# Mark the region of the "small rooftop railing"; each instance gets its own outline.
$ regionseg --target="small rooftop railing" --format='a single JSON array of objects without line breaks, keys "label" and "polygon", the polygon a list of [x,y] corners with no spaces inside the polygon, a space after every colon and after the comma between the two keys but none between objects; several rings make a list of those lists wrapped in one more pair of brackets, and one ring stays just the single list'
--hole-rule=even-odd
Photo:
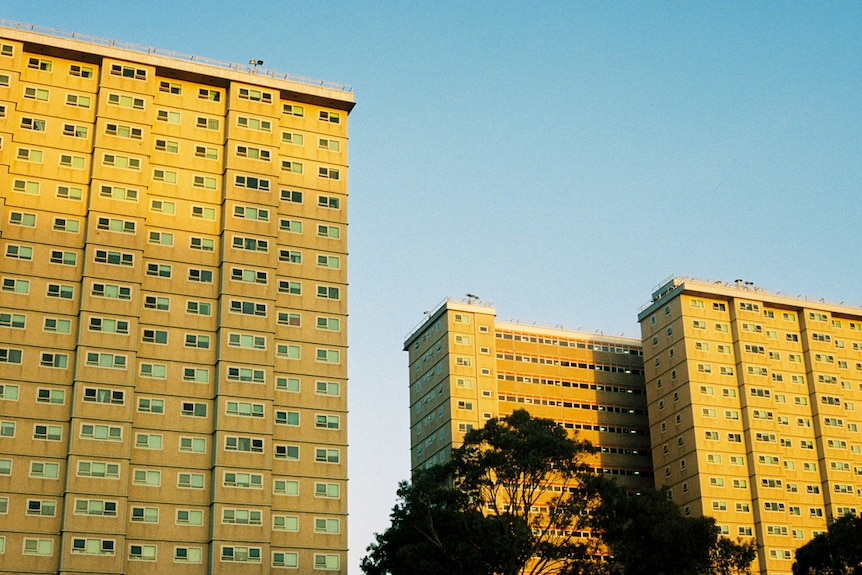
[{"label": "small rooftop railing", "polygon": [[738,279],[733,282],[727,282],[720,280],[704,279],[681,275],[671,275],[654,288],[652,300],[639,307],[639,313],[643,311],[662,299],[673,288],[685,282],[691,282],[738,290],[742,292],[793,299],[836,306],[853,307],[861,307],[850,302],[833,300],[826,298],[814,298],[804,294],[794,294],[789,292],[773,291],[756,285],[752,282]]},{"label": "small rooftop railing", "polygon": [[97,45],[144,54],[169,58],[181,61],[186,61],[241,72],[318,87],[350,93],[354,90],[352,86],[274,71],[262,68],[252,64],[239,64],[157,48],[121,41],[113,40],[80,33],[58,30],[51,28],[8,20],[0,19],[0,27],[35,33],[54,37],[80,41]]}]

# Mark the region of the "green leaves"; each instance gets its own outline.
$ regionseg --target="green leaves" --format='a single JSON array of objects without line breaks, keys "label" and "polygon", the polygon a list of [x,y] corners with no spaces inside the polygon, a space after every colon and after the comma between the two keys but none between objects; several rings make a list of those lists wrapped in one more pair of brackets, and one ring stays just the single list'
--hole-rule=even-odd
[{"label": "green leaves", "polygon": [[827,532],[817,536],[796,551],[796,555],[792,570],[794,575],[862,575],[862,518],[848,515],[844,516],[829,524]]}]

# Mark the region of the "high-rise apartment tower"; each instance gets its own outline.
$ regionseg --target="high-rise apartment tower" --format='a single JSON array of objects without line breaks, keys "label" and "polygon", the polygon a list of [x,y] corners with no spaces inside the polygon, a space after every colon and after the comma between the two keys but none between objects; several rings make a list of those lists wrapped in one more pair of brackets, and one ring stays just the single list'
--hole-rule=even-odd
[{"label": "high-rise apartment tower", "polygon": [[862,411],[862,310],[818,300],[772,293],[740,280],[731,284],[672,277],[653,293],[651,302],[638,315],[642,330],[653,459],[657,486],[669,485],[673,498],[688,514],[714,516],[724,535],[756,539],[758,547],[757,572],[772,575],[790,574],[794,550],[825,529],[828,520],[848,513],[856,515],[862,507],[862,417],[857,407]]},{"label": "high-rise apartment tower", "polygon": [[597,473],[609,474],[633,492],[653,485],[652,480],[641,344],[639,340],[526,323],[496,321],[494,307],[474,298],[459,299],[447,298],[405,339],[404,350],[409,352],[410,383],[411,465],[414,470],[445,461],[469,429],[482,427],[489,418],[505,416],[522,407],[534,416],[552,419],[598,448],[596,453],[588,462]]},{"label": "high-rise apartment tower", "polygon": [[347,116],[355,102],[348,88],[204,59],[4,22],[0,30],[0,482],[0,572],[236,574],[346,572],[346,300]]}]

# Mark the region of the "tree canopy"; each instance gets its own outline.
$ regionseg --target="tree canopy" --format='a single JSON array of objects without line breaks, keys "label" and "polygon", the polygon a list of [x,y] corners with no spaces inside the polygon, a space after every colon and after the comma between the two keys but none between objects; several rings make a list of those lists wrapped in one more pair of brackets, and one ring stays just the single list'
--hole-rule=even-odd
[{"label": "tree canopy", "polygon": [[796,551],[795,559],[792,569],[793,575],[862,575],[862,518],[856,516],[846,515],[829,524],[826,533],[819,534]]},{"label": "tree canopy", "polygon": [[[594,450],[588,442],[571,439],[566,430],[551,420],[533,417],[519,409],[507,417],[490,419],[483,428],[468,432],[461,447],[454,449],[449,461],[414,474],[412,483],[403,482],[398,489],[398,501],[391,513],[391,527],[376,536],[360,566],[366,575],[657,575],[748,575],[756,546],[719,537],[713,519],[683,517],[678,507],[660,491],[632,497],[610,480],[592,474],[583,461]],[[594,537],[580,536],[589,529]]]},{"label": "tree canopy", "polygon": [[629,496],[613,482],[605,482],[600,486],[602,503],[593,515],[593,524],[611,553],[608,562],[608,572],[612,575],[747,575],[756,554],[756,547],[753,541],[745,542],[719,537],[714,518],[707,517],[684,517],[675,503],[667,497],[667,491],[648,490],[637,496]]}]

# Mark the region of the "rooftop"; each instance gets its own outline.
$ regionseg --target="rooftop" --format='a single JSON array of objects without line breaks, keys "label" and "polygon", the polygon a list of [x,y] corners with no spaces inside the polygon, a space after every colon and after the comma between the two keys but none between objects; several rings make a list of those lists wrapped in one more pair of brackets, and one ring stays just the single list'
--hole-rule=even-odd
[{"label": "rooftop", "polygon": [[738,279],[733,282],[717,281],[709,279],[700,279],[687,276],[670,276],[656,287],[652,294],[651,301],[643,305],[639,311],[639,320],[641,320],[654,310],[683,291],[701,293],[730,298],[747,298],[768,302],[773,305],[789,307],[802,307],[822,310],[844,316],[862,316],[862,309],[844,301],[835,301],[824,298],[813,298],[803,294],[796,294],[768,290],[749,281]]},{"label": "rooftop", "polygon": [[[173,51],[88,35],[2,19],[0,19],[0,34],[13,31],[39,35],[54,39],[69,40],[89,44],[93,46],[125,51],[147,56],[155,56],[183,62],[218,68],[257,76],[274,80],[281,80],[302,85],[353,94],[353,86],[314,79],[266,69],[256,65],[252,62],[245,64],[232,63],[205,57],[185,54]],[[19,39],[16,34],[7,34],[8,37]],[[48,41],[53,45],[60,44]],[[28,38],[19,38],[25,41]]]}]

